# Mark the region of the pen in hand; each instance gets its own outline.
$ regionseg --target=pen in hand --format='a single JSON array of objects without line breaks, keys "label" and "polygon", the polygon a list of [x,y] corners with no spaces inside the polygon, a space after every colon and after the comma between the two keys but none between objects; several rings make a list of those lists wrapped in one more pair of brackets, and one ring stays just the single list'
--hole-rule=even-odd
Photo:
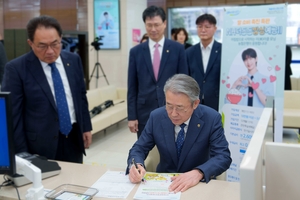
[{"label": "pen in hand", "polygon": [[[132,160],[132,165],[134,165],[137,170],[140,175],[141,173],[141,172],[137,165],[137,164],[134,159],[133,157]],[[142,177],[142,182],[144,182],[144,180]]]},{"label": "pen in hand", "polygon": [[132,160],[132,166],[133,164],[140,174],[140,171],[138,167],[136,162],[135,161],[133,157]]}]

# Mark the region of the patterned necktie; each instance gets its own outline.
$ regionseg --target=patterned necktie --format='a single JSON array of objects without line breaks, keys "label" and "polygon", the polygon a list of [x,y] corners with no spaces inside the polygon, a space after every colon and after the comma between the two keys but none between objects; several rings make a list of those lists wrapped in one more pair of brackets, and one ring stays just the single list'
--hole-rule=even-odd
[{"label": "patterned necktie", "polygon": [[184,141],[184,132],[185,134],[184,127],[187,125],[184,123],[180,125],[181,129],[178,134],[177,137],[176,143],[177,153],[178,159],[179,159],[181,151]]},{"label": "patterned necktie", "polygon": [[[250,87],[248,89],[248,106],[253,106],[253,89],[254,88]],[[252,79],[250,80],[253,80],[253,76],[249,77]]]},{"label": "patterned necktie", "polygon": [[157,43],[156,42],[155,47],[153,58],[153,69],[155,78],[157,81],[158,75],[160,64],[160,54],[158,49],[160,45]]},{"label": "patterned necktie", "polygon": [[51,71],[54,88],[56,102],[58,113],[59,122],[60,130],[61,133],[67,136],[70,132],[72,128],[68,106],[66,96],[64,89],[63,83],[60,75],[55,63],[50,63],[49,66],[51,67]]}]

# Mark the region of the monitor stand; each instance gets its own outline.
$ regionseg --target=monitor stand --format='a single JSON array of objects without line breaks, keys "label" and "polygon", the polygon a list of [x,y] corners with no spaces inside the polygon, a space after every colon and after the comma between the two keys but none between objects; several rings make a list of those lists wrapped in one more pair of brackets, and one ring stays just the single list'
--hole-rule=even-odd
[{"label": "monitor stand", "polygon": [[[39,156],[37,155],[33,155],[26,152],[24,152],[16,155],[16,157],[19,157],[24,159],[28,161],[35,166],[41,170],[41,178],[43,179],[57,175],[60,173],[61,169],[57,162],[53,161],[49,161],[44,157]],[[32,181],[22,175],[17,171],[17,174],[12,175],[8,175],[8,178],[13,181],[15,185],[19,187],[20,186],[28,184],[32,182]]]},{"label": "monitor stand", "polygon": [[44,188],[42,184],[41,171],[41,170],[32,164],[28,161],[16,155],[15,157],[16,161],[16,172],[20,174],[22,174],[27,178],[33,183],[31,188],[28,189],[26,194],[25,197],[26,200],[45,200],[44,193]]}]

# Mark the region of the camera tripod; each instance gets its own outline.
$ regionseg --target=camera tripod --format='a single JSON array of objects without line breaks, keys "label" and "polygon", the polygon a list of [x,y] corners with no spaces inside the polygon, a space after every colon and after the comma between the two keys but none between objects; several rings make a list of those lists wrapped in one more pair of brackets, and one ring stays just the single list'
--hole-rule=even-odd
[{"label": "camera tripod", "polygon": [[[109,83],[102,67],[100,63],[99,64],[98,54],[98,50],[97,53],[97,62],[96,62],[91,75],[89,80],[89,84],[92,78],[93,77],[97,78],[96,79],[96,88],[98,88],[98,81],[99,77],[104,77],[107,83],[108,86],[109,84]],[[102,73],[102,76],[99,76],[99,67]],[[94,74],[96,71],[96,75],[94,76]]]}]

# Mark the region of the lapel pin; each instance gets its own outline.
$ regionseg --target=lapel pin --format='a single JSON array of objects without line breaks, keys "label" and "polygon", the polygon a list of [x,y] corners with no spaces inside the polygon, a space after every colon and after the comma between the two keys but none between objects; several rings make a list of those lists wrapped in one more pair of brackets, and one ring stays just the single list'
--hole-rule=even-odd
[{"label": "lapel pin", "polygon": [[169,53],[169,50],[166,50],[167,53]]},{"label": "lapel pin", "polygon": [[199,129],[200,125],[200,124],[197,125]]},{"label": "lapel pin", "polygon": [[218,51],[215,52],[218,53]]},{"label": "lapel pin", "polygon": [[68,64],[67,62],[67,66],[70,66],[69,62]]}]

